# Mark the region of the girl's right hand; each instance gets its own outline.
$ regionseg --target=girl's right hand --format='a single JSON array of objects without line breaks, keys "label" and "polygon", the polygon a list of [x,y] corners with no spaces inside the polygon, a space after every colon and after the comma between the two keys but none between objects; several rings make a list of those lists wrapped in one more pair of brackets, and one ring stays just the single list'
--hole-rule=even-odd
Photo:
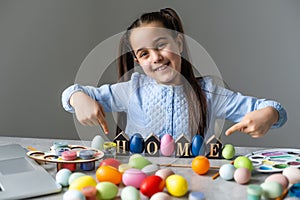
[{"label": "girl's right hand", "polygon": [[105,119],[105,113],[102,107],[99,103],[83,92],[79,91],[80,92],[76,92],[71,96],[70,101],[70,105],[74,108],[76,117],[81,124],[86,125],[93,126],[98,125],[100,124],[105,134],[108,134],[109,132],[107,123]]}]

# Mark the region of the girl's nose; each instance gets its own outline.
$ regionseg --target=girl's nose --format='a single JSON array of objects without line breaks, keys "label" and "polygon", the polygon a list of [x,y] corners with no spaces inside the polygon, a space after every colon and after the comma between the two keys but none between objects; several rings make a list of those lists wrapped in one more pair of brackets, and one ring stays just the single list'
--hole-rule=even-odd
[{"label": "girl's nose", "polygon": [[161,54],[159,50],[153,49],[151,53],[152,55],[151,54],[152,60],[154,63],[157,63],[163,60],[163,56]]}]

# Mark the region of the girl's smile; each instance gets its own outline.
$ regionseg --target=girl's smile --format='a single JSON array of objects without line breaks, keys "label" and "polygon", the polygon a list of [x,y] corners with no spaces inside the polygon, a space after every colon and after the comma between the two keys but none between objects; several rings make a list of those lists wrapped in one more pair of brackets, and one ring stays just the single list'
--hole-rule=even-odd
[{"label": "girl's smile", "polygon": [[130,36],[130,41],[133,51],[135,55],[135,60],[142,68],[145,74],[156,80],[158,83],[170,85],[175,85],[180,84],[181,58],[180,54],[182,50],[182,39],[181,35],[177,35],[174,39],[170,30],[164,28],[159,22],[153,22],[148,24],[144,24],[140,27],[132,30]]}]

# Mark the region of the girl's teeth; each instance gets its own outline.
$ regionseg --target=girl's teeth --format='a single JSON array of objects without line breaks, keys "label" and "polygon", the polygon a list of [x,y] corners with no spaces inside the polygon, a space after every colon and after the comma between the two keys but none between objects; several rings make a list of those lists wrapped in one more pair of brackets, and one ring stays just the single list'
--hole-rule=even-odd
[{"label": "girl's teeth", "polygon": [[167,66],[165,65],[161,67],[160,66],[157,70],[156,68],[156,71],[160,71],[165,69]]}]

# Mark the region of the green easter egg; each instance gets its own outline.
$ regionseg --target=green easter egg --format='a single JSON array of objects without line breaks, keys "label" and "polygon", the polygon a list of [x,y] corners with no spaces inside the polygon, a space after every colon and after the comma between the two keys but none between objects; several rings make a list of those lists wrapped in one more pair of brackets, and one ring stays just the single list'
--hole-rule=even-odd
[{"label": "green easter egg", "polygon": [[110,182],[99,182],[96,186],[96,188],[99,194],[98,194],[100,199],[114,199],[118,193],[118,187],[114,184]]},{"label": "green easter egg", "polygon": [[235,153],[235,149],[233,145],[231,144],[226,144],[223,149],[222,152],[222,154],[223,158],[228,159],[228,160],[234,157]]},{"label": "green easter egg", "polygon": [[263,192],[263,196],[267,199],[274,199],[278,197],[282,194],[283,190],[282,185],[277,182],[271,181],[269,182],[265,182],[260,185],[262,188]]},{"label": "green easter egg", "polygon": [[141,169],[150,164],[152,164],[149,160],[141,156],[142,157],[134,157],[130,159],[128,164],[133,168],[140,169]]},{"label": "green easter egg", "polygon": [[132,154],[129,158],[129,163],[132,159],[144,157],[140,154]]},{"label": "green easter egg", "polygon": [[253,165],[251,160],[247,157],[243,156],[241,156],[237,157],[234,161],[234,167],[237,168],[246,168],[250,170],[251,172],[253,169]]}]

